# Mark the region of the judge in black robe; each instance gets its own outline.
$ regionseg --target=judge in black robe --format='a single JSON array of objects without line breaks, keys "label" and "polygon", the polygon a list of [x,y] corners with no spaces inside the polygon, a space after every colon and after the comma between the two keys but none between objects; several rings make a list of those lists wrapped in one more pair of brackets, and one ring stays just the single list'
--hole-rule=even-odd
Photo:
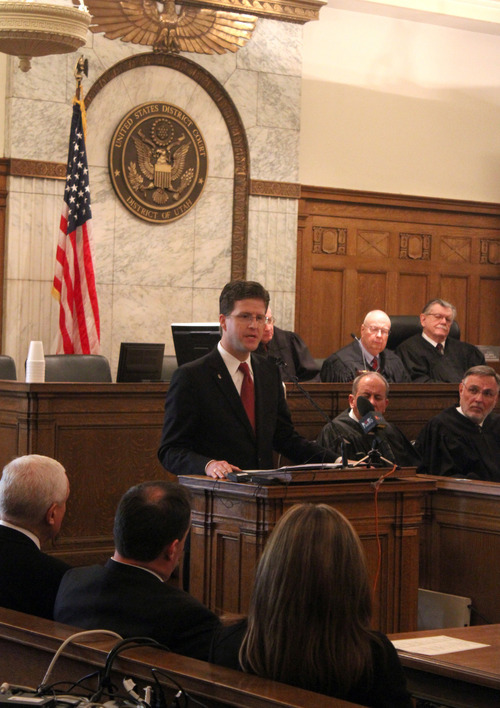
[{"label": "judge in black robe", "polygon": [[416,334],[404,341],[397,347],[396,352],[404,364],[413,382],[438,382],[457,383],[461,381],[464,374],[471,367],[484,364],[485,360],[481,351],[471,344],[447,337],[444,343],[443,355],[439,353],[436,348],[420,334]]},{"label": "judge in black robe", "polygon": [[386,459],[403,467],[419,466],[420,462],[420,455],[398,427],[386,421],[386,427],[375,436],[373,433],[365,433],[359,422],[350,415],[351,408],[348,408],[337,416],[330,424],[326,424],[318,436],[317,441],[321,446],[335,451],[341,454],[341,439],[345,441],[345,454],[349,460],[358,460],[365,456],[374,448]]},{"label": "judge in black robe", "polygon": [[459,412],[457,408],[452,406],[431,419],[420,432],[415,445],[422,456],[422,463],[417,472],[435,475],[470,478],[496,482],[500,482],[500,416],[494,413],[488,415],[481,426]]},{"label": "judge in black robe", "polygon": [[[321,382],[348,382],[354,380],[360,371],[371,370],[371,365],[363,354],[360,344],[356,340],[329,356],[323,363],[320,374]],[[384,349],[378,356],[378,370],[388,382],[393,383],[409,382],[410,378],[400,358],[392,350]]]},{"label": "judge in black robe", "polygon": [[271,340],[266,343],[261,342],[257,352],[275,361],[279,368],[282,381],[319,381],[319,369],[305,343],[298,334],[273,326],[273,335]]}]

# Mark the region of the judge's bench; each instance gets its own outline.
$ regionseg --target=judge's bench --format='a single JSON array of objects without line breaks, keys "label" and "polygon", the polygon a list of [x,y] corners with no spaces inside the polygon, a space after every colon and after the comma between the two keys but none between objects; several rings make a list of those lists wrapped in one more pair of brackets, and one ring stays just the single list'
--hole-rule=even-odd
[{"label": "judge's bench", "polygon": [[[492,561],[500,553],[499,484],[437,478],[416,478],[412,475],[382,482],[378,497],[378,517],[375,512],[374,480],[351,480],[333,483],[325,482],[281,488],[266,486],[256,489],[235,483],[225,483],[230,502],[224,500],[220,490],[203,489],[204,479],[196,485],[193,537],[204,563],[192,575],[194,593],[216,609],[245,610],[254,567],[267,536],[279,515],[304,494],[312,501],[327,501],[338,506],[353,522],[364,542],[372,577],[378,567],[377,543],[381,543],[380,578],[375,600],[378,627],[389,632],[416,630],[415,592],[418,586],[473,598],[473,623],[500,622],[500,567]],[[117,501],[129,487],[141,481],[172,477],[161,466],[156,456],[162,425],[167,383],[92,384],[56,383],[30,384],[0,380],[0,466],[16,456],[35,452],[57,458],[66,468],[72,489],[60,538],[50,552],[77,566],[103,561],[113,550],[112,527]],[[386,415],[412,440],[426,421],[440,410],[457,402],[457,385],[444,384],[396,384],[391,387],[390,403]],[[296,428],[309,439],[314,439],[326,420],[293,384],[287,384],[287,396]],[[346,408],[350,384],[306,384],[305,387],[329,419]],[[234,557],[247,564],[234,585],[231,581],[231,569]],[[202,510],[197,495],[204,500],[212,499],[213,508]],[[221,511],[229,508],[233,518],[223,522]],[[210,565],[215,557],[222,561],[218,567]],[[232,524],[230,531],[222,524]]]}]

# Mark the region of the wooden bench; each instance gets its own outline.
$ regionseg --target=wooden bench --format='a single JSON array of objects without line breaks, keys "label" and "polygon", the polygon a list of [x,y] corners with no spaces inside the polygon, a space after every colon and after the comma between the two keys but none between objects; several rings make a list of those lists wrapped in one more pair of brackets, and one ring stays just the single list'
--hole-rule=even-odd
[{"label": "wooden bench", "polygon": [[[155,667],[167,673],[190,694],[211,708],[227,706],[259,708],[353,708],[355,704],[265,679],[150,647],[125,650],[113,663],[113,678],[120,686],[122,677],[131,677],[137,682],[139,694],[141,687],[154,683],[150,668]],[[63,624],[6,609],[0,607],[0,641],[1,671],[0,682],[35,688],[40,684],[55,653],[65,639],[80,630]],[[57,681],[76,681],[104,666],[108,653],[116,643],[115,639],[104,636],[95,640],[83,639],[67,645],[55,665],[49,683]],[[160,682],[164,685],[168,700],[169,684],[159,676]]]}]

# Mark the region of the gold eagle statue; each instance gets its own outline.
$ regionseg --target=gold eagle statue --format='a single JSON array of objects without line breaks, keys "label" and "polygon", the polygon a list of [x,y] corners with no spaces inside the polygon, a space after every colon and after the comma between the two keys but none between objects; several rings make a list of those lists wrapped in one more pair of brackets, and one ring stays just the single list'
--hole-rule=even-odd
[{"label": "gold eagle statue", "polygon": [[[234,52],[245,45],[252,35],[257,20],[255,16],[205,8],[181,7],[179,13],[176,8],[175,0],[167,0],[161,3],[154,0],[86,0],[87,7],[92,16],[91,31],[95,33],[103,33],[108,39],[120,39],[125,42],[152,46],[154,52],[170,53],[187,52],[210,54],[221,54],[229,51]],[[162,12],[159,6],[163,6]]]}]

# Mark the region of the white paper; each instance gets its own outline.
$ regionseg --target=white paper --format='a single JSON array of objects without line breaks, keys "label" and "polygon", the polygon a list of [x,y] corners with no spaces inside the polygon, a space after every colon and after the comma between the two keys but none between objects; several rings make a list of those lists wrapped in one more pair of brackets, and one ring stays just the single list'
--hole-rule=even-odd
[{"label": "white paper", "polygon": [[393,644],[396,648],[407,652],[428,655],[438,655],[481,648],[489,646],[490,645],[455,638],[442,635],[437,636],[423,637],[409,639],[393,640]]}]

